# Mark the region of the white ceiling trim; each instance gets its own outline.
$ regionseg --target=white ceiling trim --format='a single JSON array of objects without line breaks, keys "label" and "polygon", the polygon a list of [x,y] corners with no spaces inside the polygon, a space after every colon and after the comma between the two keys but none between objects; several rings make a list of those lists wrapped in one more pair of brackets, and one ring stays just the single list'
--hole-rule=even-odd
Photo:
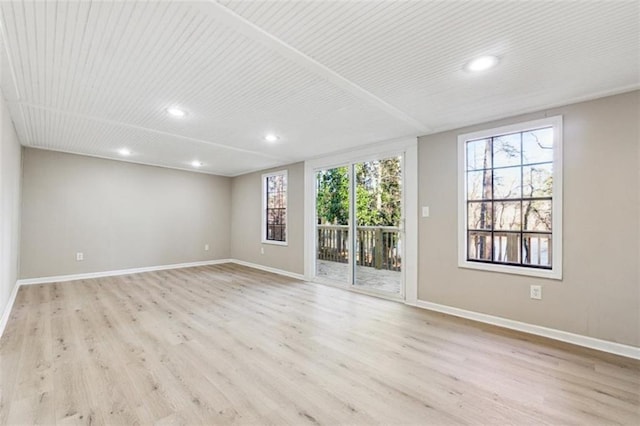
[{"label": "white ceiling trim", "polygon": [[[112,161],[129,163],[153,167],[157,167],[181,171],[231,178],[245,174],[245,172],[234,174],[222,173],[193,168],[175,166],[157,163],[150,161],[138,161],[134,159],[124,157],[118,158],[90,153],[76,151],[72,150],[55,148],[55,149],[37,146],[29,146],[28,149],[34,149],[82,156]],[[260,170],[265,169],[263,168],[259,169]]]},{"label": "white ceiling trim", "polygon": [[116,126],[125,127],[148,132],[187,140],[238,152],[254,155],[274,160],[283,161],[295,161],[291,158],[284,158],[280,156],[266,154],[262,152],[239,148],[231,145],[227,145],[207,140],[199,139],[155,129],[98,117],[78,113],[26,102],[22,102],[8,101],[9,104],[18,104],[21,109],[24,107],[46,111],[77,118],[99,122]]},{"label": "white ceiling trim", "polygon": [[251,39],[262,44],[309,71],[323,78],[353,95],[381,109],[396,118],[403,121],[416,129],[416,135],[430,133],[430,128],[401,110],[390,104],[324,65],[282,41],[214,0],[210,0],[205,3],[198,2],[197,7],[202,11],[230,28],[234,29]]},{"label": "white ceiling trim", "polygon": [[[503,119],[516,117],[521,115],[539,112],[546,112],[547,110],[565,107],[571,105],[625,93],[637,90],[640,90],[640,84],[634,84],[603,91],[596,92],[581,96],[569,98],[555,103],[546,103],[542,105],[528,107],[511,111],[509,115],[500,114],[493,114],[483,118],[478,121],[467,121],[451,126],[436,127],[430,134],[434,134],[454,130],[461,130],[464,128],[481,124],[486,124]],[[426,136],[427,134],[420,136]]]}]

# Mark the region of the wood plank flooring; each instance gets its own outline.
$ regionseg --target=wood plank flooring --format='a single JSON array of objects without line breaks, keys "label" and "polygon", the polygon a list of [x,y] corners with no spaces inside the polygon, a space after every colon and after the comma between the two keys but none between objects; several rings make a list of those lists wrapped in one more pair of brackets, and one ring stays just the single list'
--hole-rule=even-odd
[{"label": "wood plank flooring", "polygon": [[224,265],[163,271],[62,283],[21,287],[0,346],[0,424],[297,424],[640,424],[640,362],[477,323],[334,288],[302,282],[240,266]]}]

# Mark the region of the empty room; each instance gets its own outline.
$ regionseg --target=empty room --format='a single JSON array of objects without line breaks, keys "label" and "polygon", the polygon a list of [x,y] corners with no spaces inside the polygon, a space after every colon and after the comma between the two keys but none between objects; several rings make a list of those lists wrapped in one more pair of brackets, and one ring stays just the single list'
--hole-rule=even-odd
[{"label": "empty room", "polygon": [[291,0],[127,1],[2,1],[0,10],[0,425],[63,424],[106,425],[353,425],[566,424],[587,425],[640,425],[640,1],[295,1]]}]

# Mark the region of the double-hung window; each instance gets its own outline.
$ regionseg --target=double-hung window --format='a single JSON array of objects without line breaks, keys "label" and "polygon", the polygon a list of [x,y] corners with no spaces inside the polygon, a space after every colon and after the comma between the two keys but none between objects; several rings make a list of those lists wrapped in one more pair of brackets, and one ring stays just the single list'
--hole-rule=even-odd
[{"label": "double-hung window", "polygon": [[263,195],[262,210],[262,242],[266,243],[283,245],[287,245],[287,170],[262,175],[262,191]]},{"label": "double-hung window", "polygon": [[561,245],[562,149],[562,117],[558,116],[459,136],[459,266],[477,269],[561,279],[562,253]]}]

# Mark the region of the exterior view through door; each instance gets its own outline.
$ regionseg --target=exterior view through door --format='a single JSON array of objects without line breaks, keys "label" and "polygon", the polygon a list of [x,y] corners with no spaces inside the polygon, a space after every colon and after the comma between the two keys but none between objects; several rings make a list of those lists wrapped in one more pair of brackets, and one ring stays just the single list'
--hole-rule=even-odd
[{"label": "exterior view through door", "polygon": [[353,163],[338,167],[316,170],[316,197],[315,201],[316,221],[316,278],[396,298],[404,297],[404,287],[402,275],[402,227],[403,219],[402,156],[397,156],[376,160]]}]

